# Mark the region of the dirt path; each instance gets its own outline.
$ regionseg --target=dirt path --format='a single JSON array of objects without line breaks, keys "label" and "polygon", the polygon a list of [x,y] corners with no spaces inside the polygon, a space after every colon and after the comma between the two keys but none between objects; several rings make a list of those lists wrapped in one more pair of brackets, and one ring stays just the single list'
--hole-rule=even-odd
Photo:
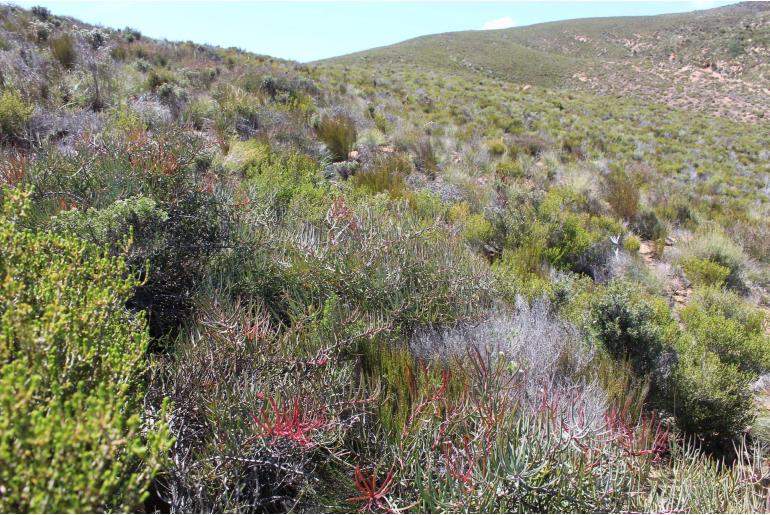
[{"label": "dirt path", "polygon": [[655,256],[654,247],[654,242],[650,240],[645,240],[640,243],[639,254],[645,264],[651,269],[658,272],[659,275],[666,278],[665,284],[666,294],[670,303],[676,307],[682,307],[686,305],[692,292],[692,288],[685,285],[669,264],[661,261]]}]

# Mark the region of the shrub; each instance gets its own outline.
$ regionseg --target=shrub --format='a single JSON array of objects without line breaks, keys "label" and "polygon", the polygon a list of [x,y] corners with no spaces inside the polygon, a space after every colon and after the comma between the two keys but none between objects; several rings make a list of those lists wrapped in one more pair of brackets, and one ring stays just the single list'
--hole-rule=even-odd
[{"label": "shrub", "polygon": [[216,111],[214,103],[207,99],[197,98],[187,103],[183,115],[184,121],[191,124],[196,130],[203,130],[206,125],[214,118]]},{"label": "shrub", "polygon": [[[176,327],[187,316],[192,296],[210,255],[227,246],[230,204],[214,195],[215,178],[211,175],[203,177],[195,163],[206,158],[199,146],[199,140],[190,134],[171,127],[159,127],[151,140],[143,130],[134,128],[127,134],[110,135],[93,147],[86,142],[75,146],[76,152],[62,154],[54,146],[38,154],[38,158],[27,174],[27,181],[34,186],[35,216],[44,224],[47,217],[76,202],[78,210],[66,224],[74,223],[83,238],[94,236],[93,242],[117,249],[133,226],[134,247],[127,257],[129,268],[146,279],[129,303],[136,309],[148,309],[151,333],[156,337]],[[97,225],[108,222],[116,230],[104,232]],[[153,209],[145,210],[147,199],[155,203]],[[134,121],[127,119],[120,122],[133,125]]]},{"label": "shrub", "polygon": [[122,31],[123,37],[128,43],[132,43],[132,42],[141,40],[142,35],[140,31],[129,27],[125,27]]},{"label": "shrub", "polygon": [[497,163],[495,168],[496,172],[496,176],[502,180],[517,179],[524,177],[524,171],[521,166],[520,162],[511,160],[502,160]]},{"label": "shrub", "polygon": [[629,359],[638,374],[644,375],[656,372],[658,360],[662,353],[673,345],[676,327],[665,301],[644,294],[631,284],[621,281],[614,281],[592,302],[592,312],[597,335],[609,352],[617,359]]},{"label": "shrub", "polygon": [[333,115],[327,114],[322,116],[315,128],[317,135],[326,145],[335,160],[342,161],[346,160],[349,154],[352,150],[357,138],[357,133],[354,120],[350,116],[342,113],[338,113]]},{"label": "shrub", "polygon": [[541,137],[533,135],[525,135],[521,136],[512,136],[508,151],[510,159],[516,159],[519,155],[524,154],[531,156],[536,157],[543,153],[551,146],[551,142]]},{"label": "shrub", "polygon": [[625,237],[623,241],[623,246],[626,251],[630,254],[635,254],[639,252],[641,245],[640,239],[633,235],[628,235],[630,236]]},{"label": "shrub", "polygon": [[493,236],[494,232],[492,224],[487,220],[483,214],[478,213],[468,216],[465,222],[461,233],[464,240],[475,248],[479,248],[487,242]]},{"label": "shrub", "polygon": [[[288,506],[309,510],[324,499],[330,504],[342,502],[343,494],[337,478],[346,473],[332,460],[335,449],[341,449],[346,439],[360,431],[360,418],[368,403],[355,392],[355,376],[352,363],[340,357],[362,338],[353,332],[362,327],[359,320],[328,302],[317,315],[299,316],[294,327],[284,331],[269,322],[269,316],[258,303],[239,303],[221,292],[210,292],[200,300],[197,316],[175,343],[175,352],[163,372],[163,389],[174,402],[173,429],[176,440],[171,452],[172,464],[159,489],[173,512],[281,512]],[[345,346],[326,347],[328,341],[346,341]],[[350,326],[341,325],[336,317],[350,321]]]},{"label": "shrub", "polygon": [[500,156],[504,154],[506,150],[505,144],[500,140],[493,140],[487,143],[487,147],[490,153],[495,156]]},{"label": "shrub", "polygon": [[631,228],[644,239],[649,240],[655,240],[664,239],[667,235],[667,229],[665,224],[660,221],[654,211],[643,209],[630,221]]},{"label": "shrub", "polygon": [[676,401],[674,411],[679,427],[686,432],[707,439],[707,443],[713,443],[715,439],[733,436],[745,430],[753,418],[753,396],[750,387],[752,380],[750,374],[740,371],[738,366],[721,361],[717,355],[696,344],[684,343],[679,346],[678,362],[673,375],[674,393]]},{"label": "shrub", "polygon": [[407,187],[404,178],[414,169],[407,153],[395,153],[391,155],[378,157],[373,164],[357,172],[353,178],[353,184],[357,187],[370,194],[386,192],[393,198],[403,198],[407,191]]},{"label": "shrub", "polygon": [[107,257],[103,250],[70,236],[31,232],[17,227],[29,206],[22,192],[5,189],[3,195],[3,211],[0,220],[0,273],[5,279],[0,286],[0,313],[3,329],[0,339],[0,456],[0,482],[3,486],[0,509],[5,512],[80,512],[137,510],[145,497],[150,480],[158,470],[167,441],[164,426],[144,423],[140,417],[144,390],[142,379],[147,364],[145,354],[149,340],[143,316],[131,316],[123,306],[138,282],[125,278],[126,268],[121,260]]},{"label": "shrub", "polygon": [[64,68],[70,69],[74,65],[77,55],[74,44],[74,40],[68,33],[50,41],[51,50],[54,56]]},{"label": "shrub", "polygon": [[47,20],[51,17],[51,13],[49,9],[45,7],[41,6],[33,6],[30,10],[33,15],[37,18],[43,21]]},{"label": "shrub", "polygon": [[164,84],[176,84],[177,80],[172,72],[161,68],[154,68],[149,71],[146,82],[148,89],[155,91]]},{"label": "shrub", "polygon": [[703,225],[693,238],[683,244],[682,249],[685,259],[691,256],[703,260],[707,260],[730,270],[724,282],[729,287],[741,291],[746,288],[745,277],[748,266],[749,260],[744,251],[727,236],[721,228],[712,223]]},{"label": "shrub", "polygon": [[699,348],[703,348],[715,354],[723,361],[737,366],[741,371],[755,373],[754,380],[758,375],[770,371],[770,339],[764,333],[762,327],[763,316],[761,312],[747,305],[737,296],[729,292],[722,292],[714,288],[707,288],[703,290],[698,290],[689,303],[681,312],[681,318],[687,329],[688,334],[692,336]]},{"label": "shrub", "polygon": [[25,127],[33,111],[33,106],[24,102],[17,90],[6,89],[0,93],[0,135],[4,138],[10,138],[19,139],[23,137],[25,132]]},{"label": "shrub", "polygon": [[722,286],[730,273],[730,269],[706,259],[702,259],[692,256],[684,258],[680,263],[688,279],[695,284],[699,286]]},{"label": "shrub", "polygon": [[606,198],[616,215],[626,220],[631,220],[637,215],[639,204],[639,184],[626,172],[620,169],[616,169],[606,176],[604,183],[606,194]]}]

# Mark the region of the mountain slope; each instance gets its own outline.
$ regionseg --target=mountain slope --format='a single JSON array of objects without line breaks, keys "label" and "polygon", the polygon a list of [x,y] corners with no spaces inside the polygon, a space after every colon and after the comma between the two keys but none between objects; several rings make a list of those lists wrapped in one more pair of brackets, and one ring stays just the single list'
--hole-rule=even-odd
[{"label": "mountain slope", "polygon": [[519,83],[555,88],[580,89],[604,94],[637,96],[643,99],[661,101],[672,107],[692,109],[740,120],[759,121],[770,117],[770,2],[740,4],[698,12],[657,16],[584,19],[555,22],[495,31],[469,31],[425,36],[393,45],[339,57],[324,62],[375,68],[386,66],[406,66],[446,73],[479,75]]}]

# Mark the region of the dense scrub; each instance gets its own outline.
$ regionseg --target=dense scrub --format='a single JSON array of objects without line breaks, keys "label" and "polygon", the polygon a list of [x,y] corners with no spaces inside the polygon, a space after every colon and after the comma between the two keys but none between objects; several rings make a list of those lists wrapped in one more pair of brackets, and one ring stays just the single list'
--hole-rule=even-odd
[{"label": "dense scrub", "polygon": [[84,511],[158,509],[177,512],[232,511],[767,511],[763,375],[770,372],[766,305],[770,278],[761,240],[768,212],[766,156],[752,126],[623,100],[481,80],[469,85],[462,75],[386,67],[303,66],[231,49],[149,40],[136,31],[93,28],[38,10],[1,7],[0,178],[3,182],[0,389],[0,506],[7,511]]},{"label": "dense scrub", "polygon": [[25,191],[4,188],[0,230],[0,273],[4,279],[0,291],[1,334],[0,339],[0,429],[0,479],[3,489],[0,507],[5,512],[135,510],[146,497],[149,482],[162,466],[169,441],[162,410],[152,419],[143,414],[143,399],[149,337],[143,315],[129,313],[123,305],[138,283],[127,277],[123,259],[109,257],[104,250],[73,237],[26,229],[29,202]]}]

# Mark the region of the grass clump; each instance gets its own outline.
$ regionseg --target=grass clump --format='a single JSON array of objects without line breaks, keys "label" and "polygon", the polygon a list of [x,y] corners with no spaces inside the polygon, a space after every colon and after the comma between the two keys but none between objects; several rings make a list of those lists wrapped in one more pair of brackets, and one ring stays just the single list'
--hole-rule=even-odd
[{"label": "grass clump", "polygon": [[333,158],[338,161],[343,161],[347,159],[349,154],[352,150],[357,138],[357,133],[354,120],[348,115],[343,113],[338,113],[334,114],[324,114],[318,121],[315,127],[316,133],[321,141],[325,143]]},{"label": "grass clump", "polygon": [[75,47],[75,43],[72,37],[68,34],[63,34],[65,35],[50,40],[51,52],[57,60],[64,68],[69,69],[73,67],[77,58],[77,53]]}]

